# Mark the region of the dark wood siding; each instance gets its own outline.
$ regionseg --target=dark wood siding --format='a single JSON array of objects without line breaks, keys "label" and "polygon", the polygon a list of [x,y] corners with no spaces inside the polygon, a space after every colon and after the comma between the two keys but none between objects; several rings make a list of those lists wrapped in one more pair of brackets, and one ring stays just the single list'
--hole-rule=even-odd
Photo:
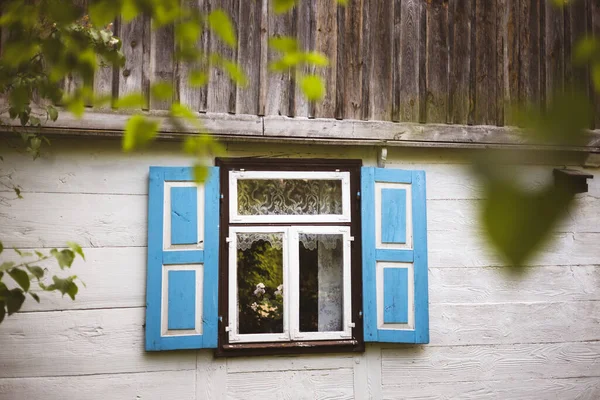
[{"label": "dark wood siding", "polygon": [[[190,2],[205,11],[223,7],[231,16],[239,39],[237,50],[228,48],[208,32],[197,43],[206,52],[218,51],[238,62],[249,75],[249,86],[239,88],[222,71],[214,70],[209,74],[209,85],[204,88],[190,88],[185,85],[188,70],[173,60],[174,42],[173,28],[168,27],[152,32],[149,20],[141,17],[126,25],[116,24],[117,33],[123,40],[123,49],[128,58],[126,65],[118,71],[106,70],[97,72],[94,87],[101,92],[122,95],[141,90],[147,98],[146,109],[157,110],[169,108],[171,100],[149,101],[149,84],[156,78],[173,82],[176,89],[174,98],[200,112],[389,121],[503,126],[511,123],[510,105],[517,102],[536,103],[542,107],[567,85],[572,85],[589,94],[598,112],[593,125],[600,128],[600,99],[593,91],[589,68],[574,67],[571,62],[574,43],[582,36],[600,33],[600,7],[597,0],[578,0],[564,9],[556,9],[546,0],[350,0],[347,7],[337,7],[333,1],[299,0],[297,7],[289,14],[273,15],[268,0],[199,0]],[[321,51],[330,58],[330,67],[325,70],[305,69],[323,77],[327,84],[326,97],[320,104],[310,104],[302,95],[292,73],[270,73],[267,65],[276,55],[267,48],[268,36],[287,35],[297,37],[303,49]]]}]

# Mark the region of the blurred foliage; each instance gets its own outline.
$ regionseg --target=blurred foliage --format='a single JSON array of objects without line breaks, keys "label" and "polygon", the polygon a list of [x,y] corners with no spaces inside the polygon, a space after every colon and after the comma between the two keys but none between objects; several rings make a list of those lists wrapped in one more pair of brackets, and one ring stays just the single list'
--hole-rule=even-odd
[{"label": "blurred foliage", "polygon": [[[6,261],[0,262],[0,324],[4,319],[6,315],[11,315],[20,310],[28,293],[36,302],[40,303],[39,291],[54,292],[59,292],[63,295],[68,295],[73,301],[78,291],[77,276],[73,275],[62,278],[56,275],[51,275],[51,282],[47,282],[50,277],[49,271],[38,264],[49,259],[54,259],[62,271],[70,268],[76,257],[85,258],[82,248],[77,243],[67,242],[68,248],[60,250],[56,249],[51,249],[48,255],[38,251],[32,252],[21,251],[17,249],[12,249],[22,260],[18,262]],[[10,277],[14,283],[13,285],[6,285],[5,277]],[[2,243],[0,242],[0,254],[6,253]],[[33,290],[32,283],[36,283],[39,290]]]}]

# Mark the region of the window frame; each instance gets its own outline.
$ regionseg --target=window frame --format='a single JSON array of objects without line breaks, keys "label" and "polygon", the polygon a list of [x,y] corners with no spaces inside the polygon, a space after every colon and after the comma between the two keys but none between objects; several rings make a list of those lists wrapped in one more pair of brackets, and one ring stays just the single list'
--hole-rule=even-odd
[{"label": "window frame", "polygon": [[[217,356],[238,356],[269,354],[280,354],[338,352],[364,352],[362,305],[362,266],[361,233],[360,181],[362,161],[356,160],[249,158],[216,158],[216,165],[220,167],[221,195],[219,267],[219,319]],[[344,281],[344,288],[349,285],[351,294],[351,324],[348,328],[351,337],[342,339],[324,332],[319,333],[318,339],[299,338],[291,339],[294,333],[288,332],[291,340],[267,342],[242,342],[230,341],[230,331],[225,329],[230,326],[230,252],[231,242],[227,241],[231,227],[238,228],[249,226],[256,230],[258,224],[278,233],[282,231],[295,232],[317,230],[324,228],[332,231],[341,227],[349,228],[349,270],[350,282]],[[231,201],[229,195],[233,182],[230,182],[230,171],[244,172],[249,177],[253,171],[281,171],[285,174],[299,171],[310,172],[349,173],[347,182],[350,200],[349,209],[349,219],[342,221],[317,222],[308,220],[299,223],[297,218],[292,222],[287,219],[245,222],[230,222]],[[306,178],[301,172],[299,177]],[[286,304],[290,305],[291,299]]]}]

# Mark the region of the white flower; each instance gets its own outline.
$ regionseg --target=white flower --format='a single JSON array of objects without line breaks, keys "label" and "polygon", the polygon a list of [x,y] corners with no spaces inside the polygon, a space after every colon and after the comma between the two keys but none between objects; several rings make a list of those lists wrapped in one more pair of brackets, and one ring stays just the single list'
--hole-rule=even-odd
[{"label": "white flower", "polygon": [[256,285],[256,288],[254,292],[253,292],[256,297],[263,295],[265,292],[265,285],[262,283],[260,283]]},{"label": "white flower", "polygon": [[273,293],[277,296],[283,296],[283,284],[280,284],[277,288],[277,290]]},{"label": "white flower", "polygon": [[258,307],[258,304],[255,302],[251,304],[251,307],[253,311],[257,311]]}]

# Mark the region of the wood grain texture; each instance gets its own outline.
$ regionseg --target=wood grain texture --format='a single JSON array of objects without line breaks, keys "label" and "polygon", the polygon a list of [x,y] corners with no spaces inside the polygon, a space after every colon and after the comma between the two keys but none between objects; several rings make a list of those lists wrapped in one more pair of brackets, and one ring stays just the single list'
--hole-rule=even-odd
[{"label": "wood grain texture", "polygon": [[600,363],[600,342],[571,343],[529,344],[485,346],[466,346],[448,347],[440,351],[426,346],[397,349],[382,349],[382,386],[400,385],[407,380],[422,383],[469,381],[525,380],[534,379],[599,377]]},{"label": "wood grain texture", "polygon": [[[228,113],[235,113],[236,107],[237,90],[236,85],[225,71],[212,65],[210,71],[209,78],[207,108],[209,112]],[[219,0],[210,2],[210,10],[222,9],[229,17],[233,24],[235,34],[239,39],[239,31],[238,27],[239,15],[239,6],[240,2],[233,0]],[[237,48],[233,49],[226,44],[213,32],[210,34],[210,53],[219,55],[224,58],[233,62],[237,62]],[[245,29],[250,29],[248,25]]]},{"label": "wood grain texture", "polygon": [[[298,2],[297,8],[295,6],[293,16],[295,24],[295,30],[296,36],[299,46],[302,51],[315,51],[316,8],[316,3],[311,1]],[[294,89],[294,103],[292,115],[305,117],[314,116],[314,104],[310,104],[303,92],[300,86],[299,77],[299,73],[304,75],[309,74],[313,74],[315,71],[314,67],[303,66],[297,69],[297,73],[292,77]]]},{"label": "wood grain texture", "polygon": [[220,359],[214,358],[212,350],[201,350],[197,352],[196,369],[196,400],[205,399],[224,399],[227,395],[227,381],[226,360],[222,358]]},{"label": "wood grain texture", "polygon": [[[150,36],[150,41],[151,45],[150,52],[150,77],[152,84],[163,82],[171,85],[174,91],[176,90],[175,69],[176,62],[174,58],[175,47],[174,26],[153,27]],[[150,109],[157,110],[169,110],[173,102],[173,98],[159,99],[150,96]]]},{"label": "wood grain texture", "polygon": [[471,72],[470,55],[473,46],[471,42],[471,30],[474,28],[471,26],[472,0],[455,0],[450,2],[450,16],[452,23],[452,29],[450,33],[450,67],[449,90],[449,122],[457,124],[466,124],[468,118],[470,106],[469,89],[469,84]]},{"label": "wood grain texture", "polygon": [[370,73],[370,83],[369,94],[371,92],[369,108],[367,119],[380,120],[392,120],[393,59],[393,39],[392,35],[393,31],[395,7],[394,1],[390,0],[383,0],[381,1],[370,1],[369,17],[371,26],[370,39],[369,45],[371,54],[369,71]]},{"label": "wood grain texture", "polygon": [[[593,96],[594,110],[594,128],[600,128],[600,87],[596,83],[594,79],[591,79],[591,88]],[[596,38],[600,38],[600,3],[592,1],[590,4],[590,14],[592,21],[592,33]]]},{"label": "wood grain texture", "polygon": [[419,91],[420,87],[419,74],[419,44],[422,39],[420,36],[420,17],[422,2],[415,0],[404,0],[401,4],[401,41],[399,61],[399,67],[401,71],[400,82],[400,98],[399,109],[400,121],[419,122]]},{"label": "wood grain texture", "polygon": [[520,56],[519,37],[520,27],[522,20],[519,8],[519,2],[527,0],[506,0],[506,5],[504,9],[504,17],[502,26],[505,44],[503,70],[504,68],[504,83],[503,100],[506,107],[504,115],[505,116],[504,125],[513,125],[515,120],[511,109],[519,104],[520,94],[520,89],[519,85],[520,79]]},{"label": "wood grain texture", "polygon": [[197,400],[194,384],[194,371],[185,370],[183,371],[173,371],[138,373],[107,374],[87,376],[50,377],[36,378],[0,378],[0,400],[7,400],[37,398],[42,398],[50,400],[71,399],[102,400],[108,398],[118,400],[140,399],[151,400],[174,398],[185,400]]},{"label": "wood grain texture", "polygon": [[362,84],[363,62],[362,55],[365,50],[362,43],[362,18],[363,0],[350,0],[345,8],[338,8],[338,39],[337,73],[338,77],[336,91],[341,94],[341,98],[337,96],[336,114],[336,118],[360,119],[362,115],[361,111],[362,93]]},{"label": "wood grain texture", "polygon": [[545,60],[544,58],[545,68],[546,96],[548,105],[556,95],[564,91],[564,74],[565,62],[571,62],[565,59],[565,54],[564,43],[565,39],[564,30],[564,8],[555,6],[550,2],[545,2],[545,9]]},{"label": "wood grain texture", "polygon": [[475,17],[476,19],[476,30],[475,53],[476,60],[475,71],[475,95],[474,120],[475,124],[488,125],[492,125],[496,124],[496,119],[497,107],[496,102],[498,97],[496,91],[497,73],[496,69],[498,65],[496,60],[497,52],[495,47],[496,41],[497,6],[495,1],[483,0],[477,0]]},{"label": "wood grain texture", "polygon": [[[176,97],[180,103],[187,106],[193,111],[199,111],[202,109],[201,104],[201,92],[204,87],[193,86],[189,85],[190,73],[194,70],[200,69],[204,66],[202,60],[205,60],[206,52],[204,52],[200,59],[192,63],[176,60],[175,69]],[[200,2],[197,0],[182,0],[182,5],[195,12],[200,11]],[[195,45],[196,49],[204,50],[203,47],[202,35],[196,40]]]},{"label": "wood grain texture", "polygon": [[320,1],[316,2],[315,21],[315,50],[325,55],[329,60],[329,66],[326,68],[316,68],[317,75],[321,77],[325,85],[325,93],[323,99],[315,103],[314,114],[315,117],[333,118],[335,115],[336,104],[337,64],[337,5],[335,2]]},{"label": "wood grain texture", "polygon": [[226,359],[227,373],[233,373],[264,372],[305,371],[329,370],[339,368],[353,368],[354,358],[351,354],[332,354],[324,358],[320,355],[299,355],[277,356],[268,356],[261,358],[261,362],[258,366],[254,359],[250,358],[230,358]]},{"label": "wood grain texture", "polygon": [[449,25],[448,21],[449,5],[447,1],[437,0],[427,3],[426,7],[427,17],[427,39],[426,62],[427,67],[426,76],[426,85],[427,89],[426,98],[426,121],[433,123],[446,123],[448,112],[448,96],[449,90],[448,71],[449,56],[448,52],[449,44],[448,46]]},{"label": "wood grain texture", "polygon": [[330,370],[309,371],[259,372],[252,372],[240,374],[228,374],[228,399],[245,399],[257,397],[268,397],[288,399],[324,400],[353,399],[353,369],[338,368]]},{"label": "wood grain texture", "polygon": [[261,30],[262,12],[263,4],[262,0],[248,0],[238,2],[238,18],[240,27],[238,41],[237,58],[239,65],[247,76],[248,80],[247,86],[237,85],[237,92],[235,104],[235,112],[239,114],[259,114],[259,104],[261,83],[261,70],[266,67],[261,64],[262,34]]},{"label": "wood grain texture", "polygon": [[[271,72],[267,74],[266,89],[266,101],[265,115],[279,115],[288,116],[293,115],[292,110],[294,95],[292,81],[291,71],[288,71],[279,73]],[[268,39],[286,36],[294,37],[295,29],[294,21],[292,17],[292,13],[275,14],[270,7],[268,10]],[[281,53],[277,52],[269,46],[268,51],[268,63],[273,62],[281,57]]]},{"label": "wood grain texture", "polygon": [[[56,376],[71,376],[97,374],[112,374],[134,372],[196,370],[196,352],[172,352],[150,353],[144,352],[144,308],[125,308],[123,309],[109,309],[38,313],[20,313],[7,318],[2,325],[3,333],[0,339],[0,378]],[[47,356],[40,357],[39,352],[43,350]],[[43,316],[43,327],[40,327],[40,316]],[[18,354],[14,352],[15,347],[22,349]]]},{"label": "wood grain texture", "polygon": [[432,383],[425,385],[417,383],[411,383],[400,386],[384,386],[382,399],[388,400],[399,399],[411,399],[450,400],[458,398],[467,400],[500,398],[530,400],[548,399],[581,400],[596,400],[600,394],[600,379],[595,378],[582,378],[529,380],[525,381],[521,380],[477,382]]},{"label": "wood grain texture", "polygon": [[521,20],[519,26],[519,98],[522,103],[538,104],[541,96],[540,75],[540,67],[541,63],[540,56],[540,37],[541,33],[540,26],[540,0],[520,0],[520,4],[519,11]]},{"label": "wood grain texture", "polygon": [[124,23],[119,26],[119,32],[122,43],[122,50],[126,59],[125,65],[119,70],[118,89],[118,96],[123,97],[135,93],[144,93],[146,102],[145,109],[149,107],[149,81],[150,77],[149,64],[150,35],[149,22],[145,16],[140,16],[128,23]]}]

